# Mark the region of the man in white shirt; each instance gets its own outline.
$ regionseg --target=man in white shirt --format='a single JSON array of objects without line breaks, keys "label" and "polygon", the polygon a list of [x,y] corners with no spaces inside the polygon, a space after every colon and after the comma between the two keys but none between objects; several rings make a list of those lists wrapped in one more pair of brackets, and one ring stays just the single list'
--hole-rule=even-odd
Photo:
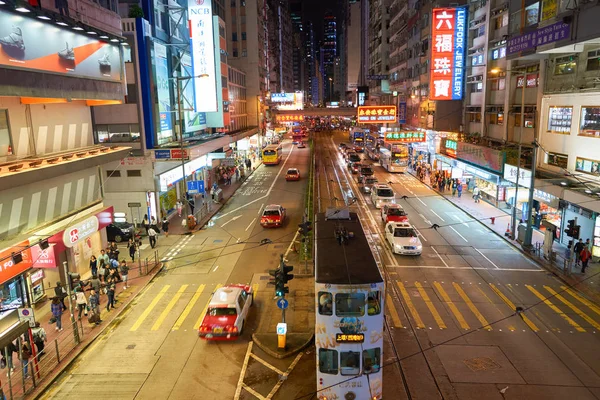
[{"label": "man in white shirt", "polygon": [[151,247],[152,248],[154,248],[156,244],[157,237],[157,233],[152,226],[148,230],[148,234]]}]

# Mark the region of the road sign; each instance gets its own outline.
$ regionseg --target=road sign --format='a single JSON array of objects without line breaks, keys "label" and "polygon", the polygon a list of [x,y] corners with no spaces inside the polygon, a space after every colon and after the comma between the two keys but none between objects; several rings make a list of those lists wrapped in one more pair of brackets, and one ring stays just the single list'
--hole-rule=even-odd
[{"label": "road sign", "polygon": [[282,309],[287,309],[289,303],[286,299],[282,298],[278,300],[277,303],[278,308]]},{"label": "road sign", "polygon": [[34,313],[32,308],[18,308],[18,315],[20,320],[25,320],[29,321],[29,326],[31,327],[35,327],[35,320]]},{"label": "road sign", "polygon": [[131,208],[137,208],[141,207],[141,203],[137,202],[130,202],[132,203],[128,203],[128,207]]},{"label": "road sign", "polygon": [[278,323],[276,328],[277,330],[277,334],[280,335],[285,335],[287,332],[287,324],[285,323]]},{"label": "road sign", "polygon": [[188,181],[187,184],[187,190],[189,194],[195,194],[204,193],[205,189],[204,186],[204,182],[205,181],[202,180],[198,181]]},{"label": "road sign", "polygon": [[155,159],[167,159],[171,158],[171,154],[170,150],[166,149],[164,150],[154,150],[154,153]]}]

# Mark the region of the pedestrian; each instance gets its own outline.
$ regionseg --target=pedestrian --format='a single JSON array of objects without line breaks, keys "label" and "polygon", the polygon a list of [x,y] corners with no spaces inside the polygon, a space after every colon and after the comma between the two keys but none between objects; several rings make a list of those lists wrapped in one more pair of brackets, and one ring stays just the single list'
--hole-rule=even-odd
[{"label": "pedestrian", "polygon": [[251,159],[246,159],[245,163],[246,165],[246,170],[247,168],[249,172],[250,171],[252,166],[251,164],[252,164],[250,160]]},{"label": "pedestrian", "polygon": [[162,230],[165,234],[165,237],[168,237],[169,231],[169,220],[164,216],[162,222]]},{"label": "pedestrian", "polygon": [[103,259],[100,260],[100,265],[98,269],[98,273],[97,277],[101,283],[102,282],[103,282],[107,274],[108,268]]},{"label": "pedestrian", "polygon": [[136,261],[135,260],[135,256],[137,248],[137,246],[132,237],[130,240],[129,238],[128,246],[129,254],[132,262]]},{"label": "pedestrian", "polygon": [[105,251],[106,250],[101,250],[101,254],[99,259],[104,261],[105,266],[108,265],[109,260],[109,256],[108,255]]},{"label": "pedestrian", "polygon": [[99,292],[101,285],[101,283],[97,276],[92,276],[92,278],[90,280],[90,284],[91,288],[95,290],[97,292]]},{"label": "pedestrian", "polygon": [[480,190],[476,185],[473,190],[473,196],[475,203],[479,203],[480,191]]},{"label": "pedestrian", "polygon": [[93,254],[90,259],[90,265],[91,275],[97,275],[97,267],[98,263],[96,258]]},{"label": "pedestrian", "polygon": [[455,180],[453,180],[452,183],[452,196],[454,197],[456,194],[457,188],[457,184]]},{"label": "pedestrian", "polygon": [[61,16],[65,16],[69,17],[69,11],[68,0],[55,0],[55,8],[58,9]]},{"label": "pedestrian", "polygon": [[65,311],[67,308],[64,302],[65,297],[67,296],[65,288],[63,287],[61,281],[57,281],[55,289],[54,287],[55,296],[60,299],[60,303],[61,303],[63,311]]},{"label": "pedestrian", "polygon": [[574,248],[575,256],[575,264],[578,265],[580,264],[580,260],[581,260],[580,256],[582,251],[584,247],[584,244],[581,238],[580,238],[578,242],[576,243]]},{"label": "pedestrian", "polygon": [[157,236],[157,232],[151,227],[148,231],[149,240],[151,247],[152,248],[154,248],[156,246]]},{"label": "pedestrian", "polygon": [[93,315],[93,316],[90,322],[94,323],[98,326],[102,321],[100,318],[100,310],[99,306],[100,302],[99,295],[93,288],[90,293],[89,300],[90,311]]},{"label": "pedestrian", "polygon": [[457,190],[458,198],[460,198],[462,193],[463,187],[462,183],[458,182],[457,185]]},{"label": "pedestrian", "polygon": [[235,168],[236,182],[240,180],[239,179],[240,173],[239,168]]},{"label": "pedestrian", "polygon": [[228,176],[226,172],[224,172],[222,176],[224,183],[224,185],[227,185],[228,180]]},{"label": "pedestrian", "polygon": [[39,362],[42,356],[46,353],[44,353],[45,344],[47,341],[47,335],[45,329],[41,326],[40,322],[36,322],[34,328],[32,328],[32,335],[34,343],[37,349],[37,357]]},{"label": "pedestrian", "polygon": [[156,227],[157,225],[156,226],[157,222],[156,219],[153,215],[151,218],[151,222],[150,223],[151,227]]},{"label": "pedestrian", "polygon": [[61,320],[64,309],[63,308],[60,300],[59,297],[55,297],[52,299],[51,306],[51,312],[55,320],[56,326],[57,327],[55,327],[57,331],[62,331],[62,320]]},{"label": "pedestrian", "polygon": [[32,353],[28,343],[24,340],[23,343],[21,350],[21,360],[23,368],[23,375],[24,379],[29,377],[28,372],[28,368],[29,360],[31,357]]},{"label": "pedestrian", "polygon": [[129,268],[127,265],[127,262],[124,260],[121,261],[120,270],[121,279],[123,282],[123,289],[124,291],[127,287],[128,276]]},{"label": "pedestrian", "polygon": [[582,263],[582,271],[581,269],[582,274],[585,273],[585,269],[587,268],[588,264],[589,261],[592,255],[588,247],[584,246],[582,250],[580,255],[580,259]]},{"label": "pedestrian", "polygon": [[[83,314],[87,316],[88,312],[87,311],[87,300],[85,294],[82,290],[78,290],[75,295],[76,295],[76,304],[78,311],[78,320],[81,320],[82,313]],[[96,282],[97,280],[99,285],[99,282],[97,278],[96,277]]]},{"label": "pedestrian", "polygon": [[7,361],[7,365],[11,372],[13,372],[15,368],[14,369],[13,357],[13,353],[18,353],[18,349],[16,345],[15,345],[13,341],[10,341],[6,347],[8,360]]},{"label": "pedestrian", "polygon": [[147,213],[146,215],[145,213],[143,220],[142,225],[146,231],[147,235],[148,234],[148,230],[150,226],[150,225]]},{"label": "pedestrian", "polygon": [[111,242],[109,249],[109,258],[118,259],[119,257],[120,252],[116,243],[115,242]]},{"label": "pedestrian", "polygon": [[592,249],[591,243],[589,237],[587,240],[586,238],[585,247],[589,248],[587,249],[590,250],[591,253]]},{"label": "pedestrian", "polygon": [[180,217],[182,216],[183,206],[182,202],[178,200],[176,203],[176,207],[178,215],[178,217]]},{"label": "pedestrian", "polygon": [[115,307],[114,302],[114,300],[116,285],[113,279],[109,277],[109,280],[107,288],[107,295],[108,299],[107,306],[107,311],[110,311],[111,306],[114,310]]}]

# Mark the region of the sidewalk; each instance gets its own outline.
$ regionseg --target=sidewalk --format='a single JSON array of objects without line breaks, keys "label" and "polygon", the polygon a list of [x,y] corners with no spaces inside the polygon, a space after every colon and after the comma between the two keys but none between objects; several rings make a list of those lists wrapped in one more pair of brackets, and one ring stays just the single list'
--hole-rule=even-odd
[{"label": "sidewalk", "polygon": [[[505,235],[507,228],[511,223],[510,210],[500,209],[482,200],[476,204],[471,193],[464,190],[461,198],[451,196],[451,191],[447,190],[443,192],[432,188],[436,192],[488,228],[515,247],[524,254],[570,286],[574,286],[596,302],[600,304],[600,276],[596,277],[600,272],[600,263],[590,262],[585,274],[581,274],[581,268],[575,266],[570,274],[564,272],[564,256],[566,246],[554,240],[552,249],[556,254],[557,259],[551,262],[543,254],[529,253],[522,250],[521,243]],[[535,248],[537,242],[542,247],[544,240],[544,234],[533,228],[532,244]],[[432,187],[427,183],[429,179],[426,177],[423,183],[430,188]],[[491,217],[496,218],[493,225]],[[414,170],[409,172],[414,176]]]}]

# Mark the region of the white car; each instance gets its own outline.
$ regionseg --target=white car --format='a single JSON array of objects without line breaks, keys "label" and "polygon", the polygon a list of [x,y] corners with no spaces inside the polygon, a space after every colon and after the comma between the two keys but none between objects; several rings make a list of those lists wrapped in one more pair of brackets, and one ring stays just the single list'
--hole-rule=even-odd
[{"label": "white car", "polygon": [[395,195],[393,189],[388,185],[379,183],[372,186],[371,191],[371,199],[374,206],[378,209],[382,207],[385,204],[395,203]]},{"label": "white car", "polygon": [[385,235],[386,239],[390,245],[394,254],[409,255],[422,255],[422,244],[414,228],[408,222],[388,222],[385,228]]}]

